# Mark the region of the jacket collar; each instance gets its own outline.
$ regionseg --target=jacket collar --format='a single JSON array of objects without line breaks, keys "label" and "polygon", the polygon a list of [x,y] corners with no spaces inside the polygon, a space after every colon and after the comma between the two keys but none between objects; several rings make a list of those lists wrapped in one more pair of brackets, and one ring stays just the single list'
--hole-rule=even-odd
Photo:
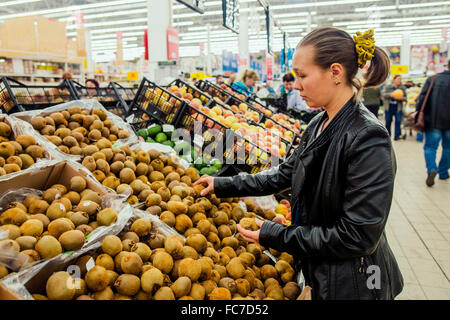
[{"label": "jacket collar", "polygon": [[353,107],[356,103],[353,101],[354,95],[341,109],[337,114],[331,121],[330,123],[325,129],[319,136],[320,137],[315,138],[317,130],[319,130],[319,125],[320,127],[327,118],[328,120],[328,115],[325,111],[322,115],[321,119],[314,124],[310,129],[309,134],[311,142],[307,145],[302,154],[306,153],[322,145],[330,139],[334,134],[337,130],[341,128],[342,122],[344,120],[350,115],[354,108]]}]

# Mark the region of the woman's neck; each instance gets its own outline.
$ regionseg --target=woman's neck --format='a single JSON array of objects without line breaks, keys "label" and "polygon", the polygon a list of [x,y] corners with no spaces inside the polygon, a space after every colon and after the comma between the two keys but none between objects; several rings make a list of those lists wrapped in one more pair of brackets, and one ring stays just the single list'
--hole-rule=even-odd
[{"label": "woman's neck", "polygon": [[329,117],[328,122],[330,122],[342,108],[354,95],[354,93],[353,88],[349,87],[342,90],[341,89],[330,102],[329,104],[325,106],[325,109]]}]

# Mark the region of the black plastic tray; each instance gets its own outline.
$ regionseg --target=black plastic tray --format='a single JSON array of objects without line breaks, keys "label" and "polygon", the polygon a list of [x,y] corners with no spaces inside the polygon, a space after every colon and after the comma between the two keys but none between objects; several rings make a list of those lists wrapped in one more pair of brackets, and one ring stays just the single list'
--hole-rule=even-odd
[{"label": "black plastic tray", "polygon": [[77,97],[73,91],[69,81],[65,79],[60,85],[27,85],[8,77],[4,77],[0,79],[0,112],[9,114],[26,111],[46,108],[51,106],[77,99]]}]

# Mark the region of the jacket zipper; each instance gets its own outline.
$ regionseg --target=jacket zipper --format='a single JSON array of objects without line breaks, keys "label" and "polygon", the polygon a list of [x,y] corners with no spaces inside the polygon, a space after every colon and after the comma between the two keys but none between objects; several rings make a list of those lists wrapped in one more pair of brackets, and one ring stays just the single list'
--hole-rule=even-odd
[{"label": "jacket zipper", "polygon": [[[361,273],[363,273],[365,275],[366,279],[368,279],[366,271],[367,271],[367,269],[365,261],[366,261],[364,257],[361,257],[360,260],[360,266],[358,271]],[[369,289],[372,293],[374,296],[376,300],[380,300],[378,299],[378,295],[375,288],[373,289]]]}]

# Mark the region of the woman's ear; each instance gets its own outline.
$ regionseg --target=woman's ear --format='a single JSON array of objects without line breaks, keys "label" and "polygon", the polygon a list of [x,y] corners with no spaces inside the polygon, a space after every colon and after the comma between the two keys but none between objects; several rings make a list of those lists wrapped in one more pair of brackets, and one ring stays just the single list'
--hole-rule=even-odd
[{"label": "woman's ear", "polygon": [[339,63],[333,63],[330,67],[331,76],[333,81],[338,81],[343,82],[344,78],[344,70],[343,66]]}]

